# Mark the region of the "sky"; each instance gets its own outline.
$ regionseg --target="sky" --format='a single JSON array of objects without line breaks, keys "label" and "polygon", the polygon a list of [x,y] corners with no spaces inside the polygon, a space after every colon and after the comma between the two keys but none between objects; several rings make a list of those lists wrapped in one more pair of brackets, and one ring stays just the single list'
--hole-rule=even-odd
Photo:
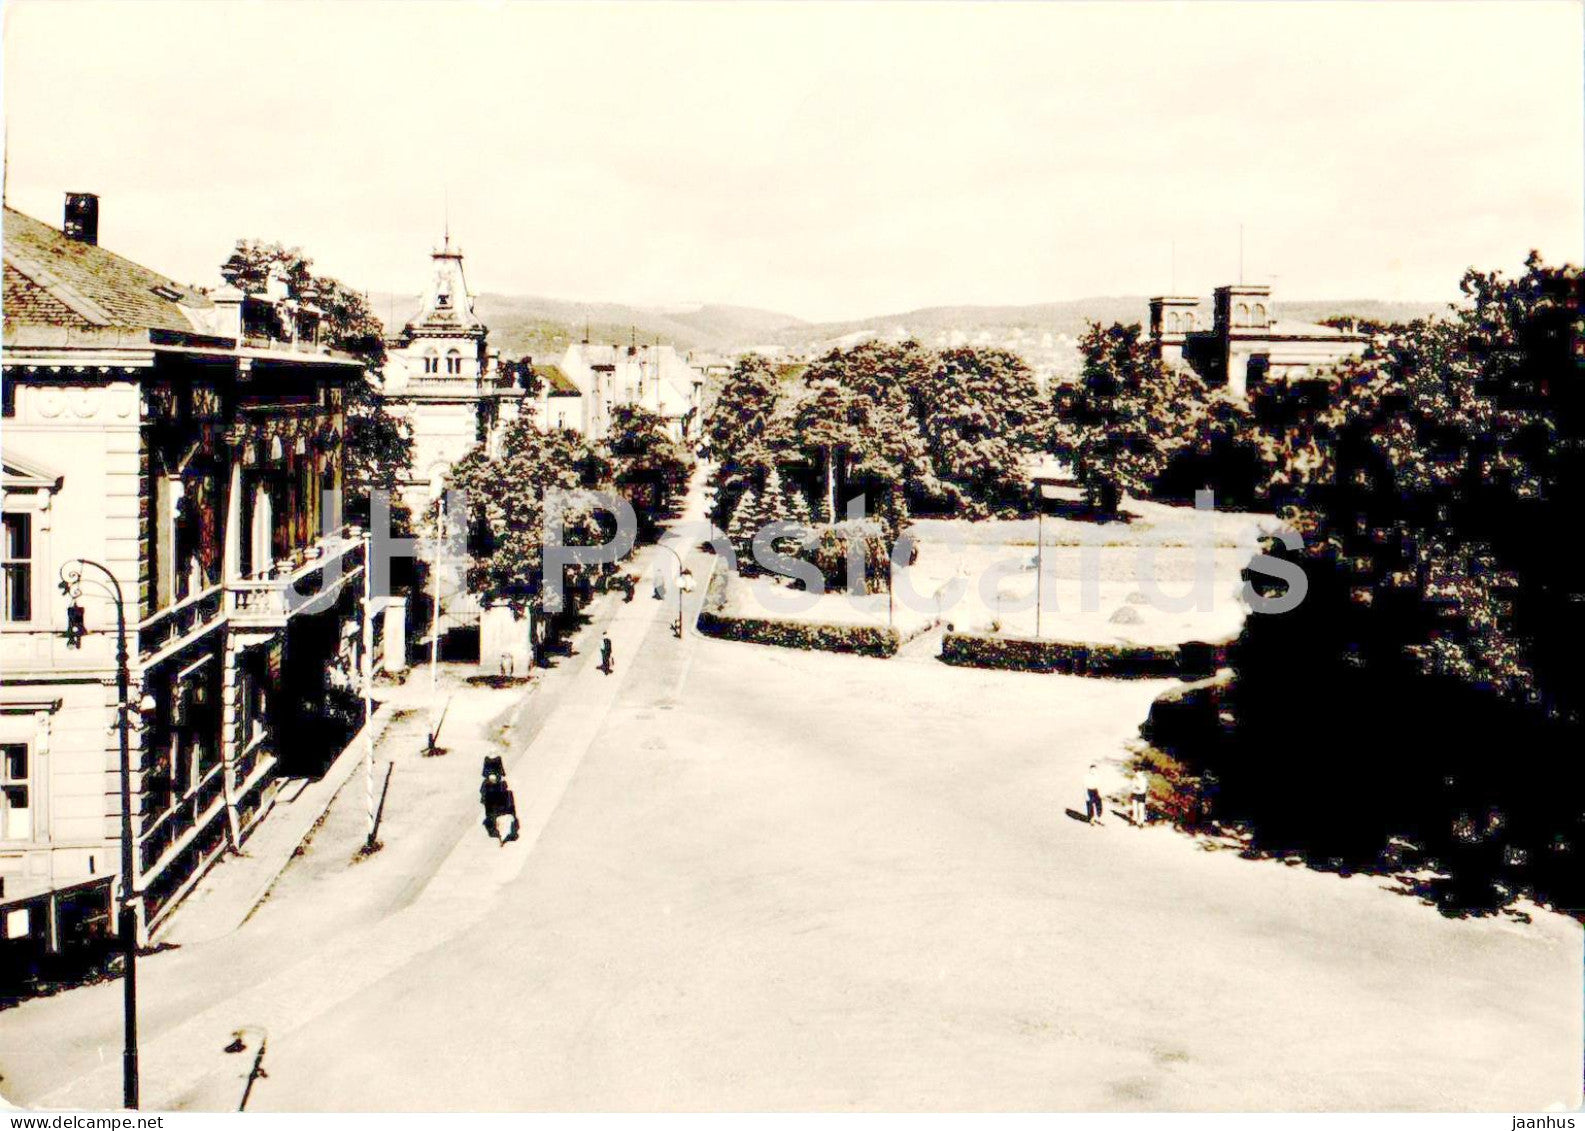
[{"label": "sky", "polygon": [[667,306],[720,301],[828,321],[955,304],[1019,304],[1104,295],[1199,293],[1242,276],[1292,298],[1452,299],[1466,266],[1517,270],[1529,248],[1578,264],[1585,238],[1581,3],[999,3],[631,4],[315,2],[116,3],[10,0],[3,6],[7,203],[58,226],[64,190],[101,193],[101,243],[181,281],[209,285],[238,237],[297,244],[326,272],[361,290],[418,293],[431,275],[427,255],[448,222],[475,291]]}]

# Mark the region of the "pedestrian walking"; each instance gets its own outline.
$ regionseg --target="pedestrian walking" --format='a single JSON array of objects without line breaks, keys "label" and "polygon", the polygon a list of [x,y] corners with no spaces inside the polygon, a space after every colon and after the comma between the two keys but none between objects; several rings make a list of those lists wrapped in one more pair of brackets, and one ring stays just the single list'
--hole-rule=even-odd
[{"label": "pedestrian walking", "polygon": [[665,577],[661,568],[657,566],[653,574],[652,585],[652,592],[654,600],[664,600],[667,593],[667,586]]},{"label": "pedestrian walking", "polygon": [[1100,776],[1097,763],[1091,763],[1085,775],[1084,782],[1084,787],[1086,791],[1086,817],[1091,825],[1100,826],[1103,804],[1100,792]]},{"label": "pedestrian walking", "polygon": [[1147,817],[1148,778],[1143,768],[1138,768],[1131,779],[1131,799],[1132,819],[1135,827],[1144,827]]},{"label": "pedestrian walking", "polygon": [[608,634],[603,633],[600,646],[600,668],[606,674],[611,674],[614,666],[613,655],[613,646]]},{"label": "pedestrian walking", "polygon": [[498,756],[490,756],[483,759],[480,796],[484,814],[483,823],[488,833],[503,845],[518,838],[519,832],[519,823],[515,808],[515,798],[506,781],[503,759]]}]

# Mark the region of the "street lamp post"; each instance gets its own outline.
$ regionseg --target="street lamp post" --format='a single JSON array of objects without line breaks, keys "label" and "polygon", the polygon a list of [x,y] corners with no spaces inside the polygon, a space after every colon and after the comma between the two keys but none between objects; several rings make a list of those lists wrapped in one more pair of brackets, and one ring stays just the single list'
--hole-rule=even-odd
[{"label": "street lamp post", "polygon": [[684,614],[683,601],[685,592],[692,590],[692,574],[686,567],[679,552],[674,548],[662,542],[656,542],[657,546],[672,554],[678,563],[677,594],[677,616],[673,627],[675,634],[680,640],[683,634]]},{"label": "street lamp post", "polygon": [[84,568],[99,570],[107,582],[91,580],[114,600],[117,620],[117,669],[121,828],[121,904],[119,912],[119,931],[124,960],[123,994],[124,1018],[123,1087],[124,1107],[135,1111],[139,1106],[139,1077],[137,1031],[136,958],[137,942],[134,883],[134,843],[131,811],[130,714],[130,678],[125,607],[121,587],[115,575],[104,565],[87,559],[71,559],[62,565],[60,588],[72,600],[68,608],[66,640],[69,647],[79,648],[86,631],[83,609],[77,602],[81,594]]},{"label": "street lamp post", "polygon": [[377,813],[374,794],[373,760],[374,746],[372,725],[373,667],[373,620],[374,614],[372,581],[373,541],[372,531],[364,537],[363,595],[361,634],[361,652],[360,677],[363,705],[363,752],[365,795],[368,825],[366,848],[373,851],[377,830]]},{"label": "street lamp post", "polygon": [[431,619],[430,662],[430,732],[428,738],[428,749],[432,754],[437,748],[440,715],[438,709],[438,647],[440,632],[441,604],[441,580],[440,576],[447,519],[445,493],[439,496],[436,520],[434,550],[431,560],[433,587]]}]

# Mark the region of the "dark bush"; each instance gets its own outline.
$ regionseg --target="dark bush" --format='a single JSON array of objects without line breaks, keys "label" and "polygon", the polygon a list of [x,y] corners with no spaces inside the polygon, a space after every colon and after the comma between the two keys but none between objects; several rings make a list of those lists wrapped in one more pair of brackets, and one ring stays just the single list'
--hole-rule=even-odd
[{"label": "dark bush", "polygon": [[944,637],[941,657],[945,662],[965,666],[1121,678],[1158,678],[1176,676],[1198,678],[1206,665],[1218,666],[1225,661],[1227,644],[1196,642],[1180,646],[1160,646],[1082,643],[986,634],[949,632]]},{"label": "dark bush", "polygon": [[894,655],[902,643],[902,636],[894,629],[875,626],[792,621],[729,614],[724,611],[729,572],[719,560],[709,582],[705,599],[696,625],[701,634],[718,638],[804,649],[851,653],[885,658]]},{"label": "dark bush", "polygon": [[734,616],[708,611],[700,614],[697,629],[703,634],[719,638],[810,650],[841,652],[889,658],[896,653],[901,640],[895,630],[881,627],[771,620],[764,618]]}]

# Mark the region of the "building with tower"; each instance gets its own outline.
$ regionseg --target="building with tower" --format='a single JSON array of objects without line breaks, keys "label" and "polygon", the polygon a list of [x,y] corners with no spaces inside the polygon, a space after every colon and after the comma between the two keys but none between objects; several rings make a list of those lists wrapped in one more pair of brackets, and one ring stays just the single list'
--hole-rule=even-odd
[{"label": "building with tower", "polygon": [[1269,284],[1233,284],[1215,288],[1210,314],[1202,309],[1199,297],[1159,296],[1150,299],[1149,338],[1153,356],[1170,365],[1187,365],[1212,387],[1225,387],[1242,398],[1263,381],[1294,382],[1329,378],[1339,361],[1362,353],[1369,337],[1351,330],[1317,324],[1277,319]]},{"label": "building with tower", "polygon": [[408,503],[417,511],[439,491],[449,468],[480,443],[491,442],[500,423],[515,417],[523,402],[523,390],[488,345],[488,329],[478,316],[465,278],[462,249],[451,244],[448,231],[441,246],[432,252],[433,279],[415,314],[387,344],[387,360],[383,371],[382,398],[391,414],[407,419],[413,431],[414,451],[411,476],[407,485]]}]

